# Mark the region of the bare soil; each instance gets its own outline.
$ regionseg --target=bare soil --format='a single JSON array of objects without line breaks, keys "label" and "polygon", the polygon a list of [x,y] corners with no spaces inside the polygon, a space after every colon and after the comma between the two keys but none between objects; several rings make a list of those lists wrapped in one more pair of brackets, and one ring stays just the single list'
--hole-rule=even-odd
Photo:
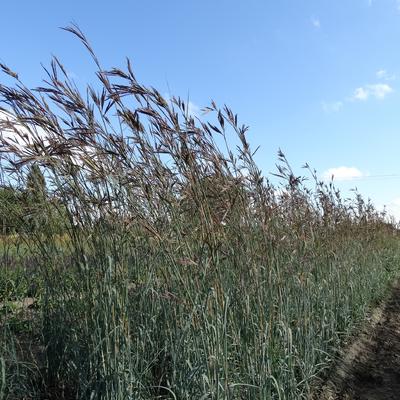
[{"label": "bare soil", "polygon": [[368,322],[364,327],[362,331],[346,349],[327,383],[324,385],[323,392],[314,399],[329,400],[400,400],[400,286],[398,282],[392,290],[391,294],[386,303],[372,312]]}]

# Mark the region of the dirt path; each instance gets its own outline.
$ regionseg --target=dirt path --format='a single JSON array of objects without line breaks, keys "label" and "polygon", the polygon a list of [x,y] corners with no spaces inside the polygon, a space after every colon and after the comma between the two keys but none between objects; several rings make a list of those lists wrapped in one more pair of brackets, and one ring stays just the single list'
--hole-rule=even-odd
[{"label": "dirt path", "polygon": [[384,306],[375,310],[371,316],[370,321],[365,327],[363,331],[353,344],[346,349],[342,360],[337,367],[330,381],[326,384],[324,394],[320,396],[321,400],[391,400],[395,399],[400,400],[400,285],[398,284],[393,289],[390,297]]}]

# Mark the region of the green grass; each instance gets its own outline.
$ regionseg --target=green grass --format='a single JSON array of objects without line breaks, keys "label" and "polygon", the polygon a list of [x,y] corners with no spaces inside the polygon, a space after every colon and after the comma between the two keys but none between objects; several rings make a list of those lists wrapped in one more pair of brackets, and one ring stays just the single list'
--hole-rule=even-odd
[{"label": "green grass", "polygon": [[[368,305],[382,298],[397,272],[400,254],[397,237],[366,246],[364,242],[353,241],[330,254],[309,254],[316,249],[281,249],[278,254],[254,253],[254,243],[234,262],[229,258],[207,266],[208,272],[193,271],[194,265],[184,266],[156,252],[147,258],[140,254],[130,254],[126,269],[112,259],[87,261],[74,271],[66,273],[63,280],[55,273],[47,289],[41,312],[35,316],[40,320],[40,343],[45,346],[45,364],[33,367],[39,369],[37,390],[59,394],[67,387],[77,387],[79,399],[92,397],[149,399],[168,394],[171,390],[178,399],[205,398],[225,399],[307,398],[317,376],[329,365],[342,340],[365,314]],[[29,330],[16,324],[23,317],[8,319],[9,333],[17,341]],[[18,365],[15,352],[4,357],[6,366]],[[13,388],[21,378],[19,371],[9,383]],[[27,360],[20,360],[25,369]]]},{"label": "green grass", "polygon": [[[262,176],[246,138],[247,127],[240,126],[231,110],[210,104],[207,122],[193,119],[180,99],[167,103],[156,90],[139,85],[128,63],[126,71],[115,69],[105,72],[93,54],[101,83],[84,98],[72,84],[59,61],[54,60],[46,89],[38,89],[44,98],[22,86],[0,86],[0,99],[9,106],[15,119],[12,123],[21,139],[33,125],[48,133],[46,137],[31,135],[37,146],[15,148],[3,137],[0,142],[4,146],[2,175],[9,186],[18,176],[21,204],[16,234],[1,237],[0,254],[6,266],[0,270],[0,291],[5,312],[1,316],[0,359],[0,399],[224,399],[306,399],[337,354],[342,341],[356,328],[370,306],[385,297],[388,286],[399,273],[399,230],[359,196],[344,201],[334,186],[320,182],[313,170],[308,171],[311,182],[295,175],[283,154],[279,153],[278,175],[281,183],[277,187]],[[16,302],[28,297],[37,298],[33,307],[21,309]],[[34,174],[43,174],[48,187],[35,187]],[[77,28],[70,28],[90,50],[89,44]],[[5,221],[10,219],[6,202],[1,209]],[[4,66],[5,73],[15,75]]]}]

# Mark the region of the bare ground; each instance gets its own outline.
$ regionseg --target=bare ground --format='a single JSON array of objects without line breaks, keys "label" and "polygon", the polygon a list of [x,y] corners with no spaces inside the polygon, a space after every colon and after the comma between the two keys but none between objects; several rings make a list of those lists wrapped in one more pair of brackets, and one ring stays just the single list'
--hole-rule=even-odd
[{"label": "bare ground", "polygon": [[394,287],[390,296],[385,304],[372,312],[368,322],[360,334],[351,345],[346,348],[340,361],[320,394],[314,399],[329,400],[400,400],[400,286],[398,282]]}]

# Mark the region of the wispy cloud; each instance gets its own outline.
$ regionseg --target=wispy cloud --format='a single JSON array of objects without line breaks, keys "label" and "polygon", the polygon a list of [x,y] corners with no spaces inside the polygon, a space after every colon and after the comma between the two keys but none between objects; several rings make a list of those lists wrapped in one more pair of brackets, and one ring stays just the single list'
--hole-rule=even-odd
[{"label": "wispy cloud", "polygon": [[400,197],[399,197],[392,200],[387,204],[385,208],[389,217],[393,217],[398,221],[400,221]]},{"label": "wispy cloud", "polygon": [[48,145],[48,134],[41,127],[33,125],[25,126],[18,122],[15,116],[10,112],[0,110],[0,137],[10,146],[19,149],[25,149],[34,144],[42,141]]},{"label": "wispy cloud", "polygon": [[387,84],[380,83],[376,84],[371,84],[360,87],[355,89],[350,99],[354,101],[365,101],[372,97],[379,100],[383,100],[386,96],[394,91],[392,87]]},{"label": "wispy cloud", "polygon": [[68,70],[66,71],[68,78],[70,78],[71,80],[78,79],[78,75],[75,72]]},{"label": "wispy cloud", "polygon": [[337,167],[331,168],[325,171],[322,176],[325,181],[330,181],[332,178],[336,181],[347,181],[359,178],[361,178],[367,175],[355,167],[339,166],[341,167]]},{"label": "wispy cloud", "polygon": [[376,73],[376,77],[379,79],[387,81],[392,81],[396,79],[396,75],[394,74],[389,73],[386,69],[379,69]]},{"label": "wispy cloud", "polygon": [[351,98],[353,100],[358,100],[363,101],[367,100],[369,96],[369,92],[363,87],[360,87],[355,89],[353,94]]},{"label": "wispy cloud", "polygon": [[[188,115],[194,117],[199,117],[201,114],[201,110],[199,106],[195,103],[190,100],[184,101],[185,103],[185,108]],[[165,93],[163,97],[167,102],[171,102],[172,98],[171,94]]]},{"label": "wispy cloud", "polygon": [[311,24],[317,29],[321,28],[321,23],[319,18],[313,17],[311,19]]},{"label": "wispy cloud", "polygon": [[336,101],[332,102],[322,102],[322,107],[325,113],[333,113],[338,112],[342,109],[343,105],[343,102],[341,101]]},{"label": "wispy cloud", "polygon": [[[393,0],[396,8],[398,12],[399,11],[400,13],[400,0]],[[367,0],[367,3],[370,8],[375,2],[375,0]]]},{"label": "wispy cloud", "polygon": [[[321,101],[322,108],[325,113],[334,113],[339,111],[343,108],[346,103],[358,101],[365,102],[370,99],[380,100],[384,100],[388,95],[394,92],[394,88],[388,82],[396,80],[396,75],[390,73],[385,69],[378,69],[375,74],[377,79],[382,80],[380,82],[372,84],[367,84],[356,88],[351,95],[341,100],[331,101]],[[386,81],[385,83],[381,82]]]},{"label": "wispy cloud", "polygon": [[200,114],[200,107],[196,104],[191,101],[189,101],[187,106],[188,114],[192,116],[193,117],[198,117]]},{"label": "wispy cloud", "polygon": [[[32,155],[31,149],[36,147],[41,148],[43,144],[46,146],[52,146],[51,133],[45,131],[42,127],[31,124],[21,124],[11,112],[0,110],[0,137],[5,145],[5,151],[17,151],[22,154],[29,156]],[[70,160],[76,165],[83,165],[88,158],[92,160],[97,156],[95,148],[90,146],[70,148]]]}]

